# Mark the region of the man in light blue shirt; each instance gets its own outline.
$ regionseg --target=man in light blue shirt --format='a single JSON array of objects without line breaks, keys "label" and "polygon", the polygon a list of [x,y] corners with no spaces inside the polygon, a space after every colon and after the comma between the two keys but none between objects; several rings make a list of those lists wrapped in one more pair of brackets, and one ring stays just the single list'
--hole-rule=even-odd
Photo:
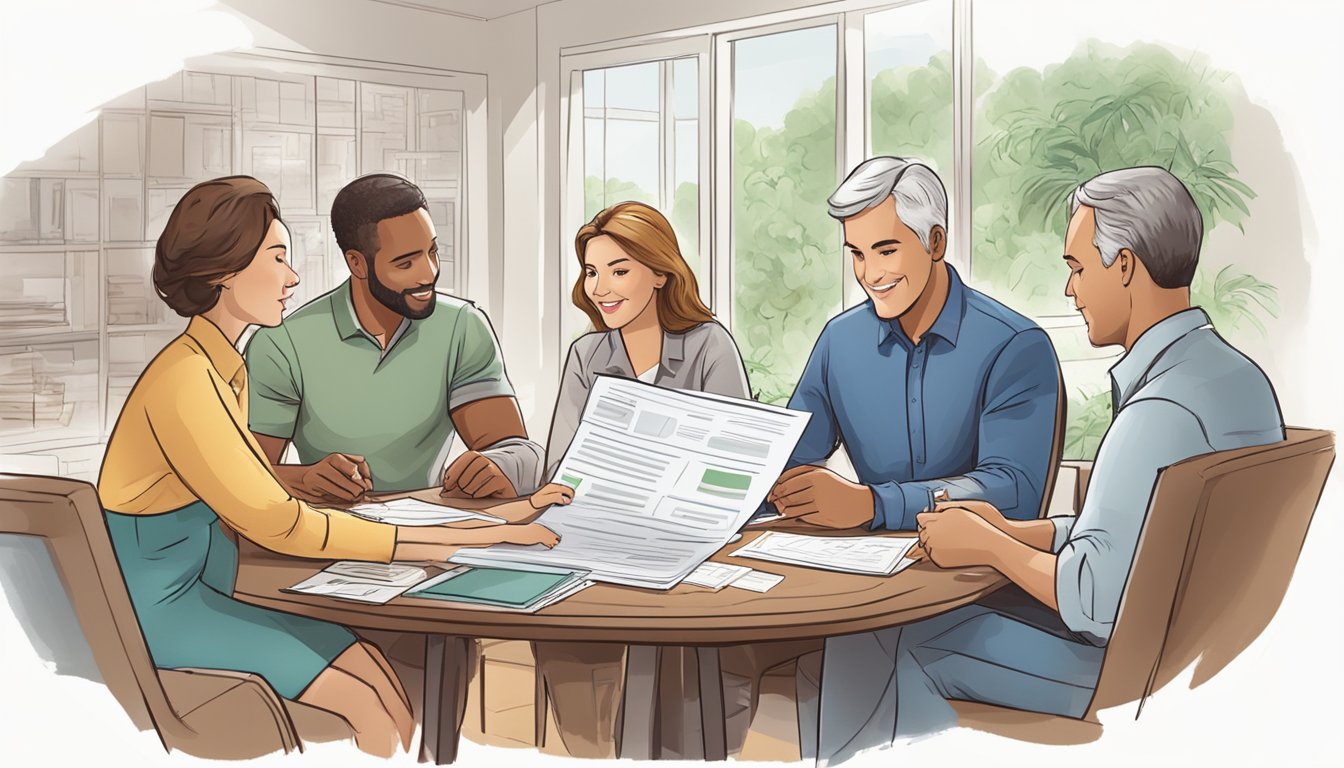
[{"label": "man in light blue shirt", "polygon": [[[1078,516],[1023,522],[1006,519],[991,503],[953,500],[918,516],[921,546],[939,567],[991,565],[1015,583],[990,599],[906,626],[828,642],[823,664],[818,758],[832,764],[868,747],[956,725],[956,718],[946,698],[970,699],[1020,709],[1080,717],[1089,707],[1155,483],[1162,468],[1196,455],[1284,440],[1282,419],[1272,387],[1260,368],[1220,338],[1201,309],[1190,307],[1189,287],[1196,269],[1203,222],[1189,191],[1165,169],[1144,167],[1105,173],[1081,185],[1073,194],[1064,258],[1071,272],[1065,290],[1083,314],[1093,346],[1123,344],[1127,354],[1111,369],[1115,418],[1100,447],[1082,511]],[[887,657],[883,670],[855,666],[849,658],[860,653]]]},{"label": "man in light blue shirt", "polygon": [[[856,277],[870,299],[830,320],[818,339],[788,407],[813,414],[783,474],[768,498],[783,515],[824,527],[913,530],[934,489],[947,489],[952,498],[985,499],[1014,519],[1037,518],[1049,465],[1059,397],[1059,364],[1048,336],[1037,324],[965,285],[946,261],[946,195],[938,176],[924,164],[894,157],[874,157],[859,165],[828,200],[830,215],[841,221]],[[855,484],[818,465],[843,443],[859,482]]]}]

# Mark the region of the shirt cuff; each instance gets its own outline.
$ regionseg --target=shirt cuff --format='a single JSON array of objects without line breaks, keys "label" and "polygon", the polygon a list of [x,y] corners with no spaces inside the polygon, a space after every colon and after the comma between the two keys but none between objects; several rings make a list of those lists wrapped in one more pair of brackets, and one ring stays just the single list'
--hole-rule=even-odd
[{"label": "shirt cuff", "polygon": [[1077,517],[1072,515],[1066,515],[1047,518],[1054,527],[1054,531],[1052,545],[1052,552],[1058,553],[1062,550],[1070,535],[1073,527],[1077,520]]},{"label": "shirt cuff", "polygon": [[326,512],[328,520],[328,538],[321,557],[339,560],[355,560],[388,563],[393,559],[396,541],[396,526],[362,519],[342,511],[332,510]]},{"label": "shirt cuff", "polygon": [[923,510],[924,504],[916,503],[913,510],[900,483],[888,482],[869,486],[873,495],[874,516],[869,530],[913,530],[916,526],[916,515]]},{"label": "shirt cuff", "polygon": [[516,437],[502,440],[481,451],[480,454],[491,460],[502,472],[520,496],[530,495],[536,491],[541,484],[545,453],[541,446],[529,439]]},{"label": "shirt cuff", "polygon": [[1055,588],[1057,607],[1060,617],[1065,625],[1084,640],[1095,646],[1106,646],[1112,625],[1095,620],[1095,584],[1086,546],[1070,545],[1060,551],[1056,561]]},{"label": "shirt cuff", "polygon": [[487,379],[467,383],[457,386],[450,390],[448,396],[450,412],[468,403],[491,397],[515,397],[515,392],[507,381],[502,379]]}]

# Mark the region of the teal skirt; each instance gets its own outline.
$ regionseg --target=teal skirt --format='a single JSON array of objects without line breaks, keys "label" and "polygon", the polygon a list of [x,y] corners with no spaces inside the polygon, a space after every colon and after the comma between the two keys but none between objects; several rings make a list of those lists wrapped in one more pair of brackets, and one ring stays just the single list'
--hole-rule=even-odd
[{"label": "teal skirt", "polygon": [[199,501],[174,511],[153,515],[130,515],[104,511],[111,541],[153,661],[158,668],[194,667],[255,673],[263,677],[282,698],[295,699],[341,654],[355,642],[354,634],[342,626],[257,607],[232,598],[238,560],[237,548],[221,529],[220,519],[210,507]]}]

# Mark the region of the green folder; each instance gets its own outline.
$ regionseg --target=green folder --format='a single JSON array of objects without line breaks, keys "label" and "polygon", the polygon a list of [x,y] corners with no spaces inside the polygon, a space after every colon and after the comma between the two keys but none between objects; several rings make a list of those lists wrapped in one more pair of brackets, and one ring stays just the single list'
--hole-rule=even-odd
[{"label": "green folder", "polygon": [[513,608],[525,608],[577,579],[579,575],[568,571],[547,571],[476,567],[467,567],[462,572],[431,586],[409,590],[409,596],[494,605]]}]

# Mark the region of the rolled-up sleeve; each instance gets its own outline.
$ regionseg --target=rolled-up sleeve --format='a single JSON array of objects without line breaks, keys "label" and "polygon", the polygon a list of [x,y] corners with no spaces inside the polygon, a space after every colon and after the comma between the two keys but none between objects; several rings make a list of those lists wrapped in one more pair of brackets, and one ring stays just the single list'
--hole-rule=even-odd
[{"label": "rolled-up sleeve", "polygon": [[873,485],[875,513],[872,529],[914,530],[917,515],[928,507],[930,493],[946,489],[950,498],[987,501],[1009,518],[1024,520],[1037,518],[1051,458],[1059,391],[1058,359],[1046,333],[1037,327],[1017,333],[1001,350],[987,378],[984,402],[979,418],[976,463],[972,470],[956,477]]},{"label": "rolled-up sleeve", "polygon": [[454,350],[448,397],[450,411],[476,400],[502,396],[513,397],[515,393],[507,378],[502,354],[496,337],[485,314],[472,304],[463,308],[450,343]]},{"label": "rolled-up sleeve", "polygon": [[1060,615],[1067,626],[1098,646],[1109,640],[1158,474],[1162,469],[1190,457],[1213,451],[1199,421],[1190,411],[1170,401],[1153,399],[1133,401],[1120,411],[1100,447],[1082,512],[1068,523],[1056,522],[1056,536],[1067,537],[1058,550],[1056,569],[1056,595]]}]

